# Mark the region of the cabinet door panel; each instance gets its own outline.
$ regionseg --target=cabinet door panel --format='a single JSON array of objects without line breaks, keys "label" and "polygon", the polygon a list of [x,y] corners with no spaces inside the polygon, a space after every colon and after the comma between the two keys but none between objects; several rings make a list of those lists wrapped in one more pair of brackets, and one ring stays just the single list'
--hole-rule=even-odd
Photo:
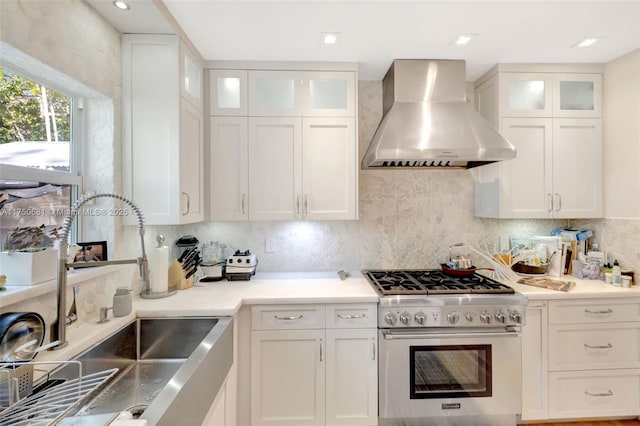
[{"label": "cabinet door panel", "polygon": [[249,89],[249,116],[300,116],[302,108],[301,105],[301,73],[297,71],[248,71]]},{"label": "cabinet door panel", "polygon": [[181,62],[181,95],[187,100],[199,111],[203,112],[203,71],[201,65],[185,44],[181,41],[180,45],[181,57],[182,64]]},{"label": "cabinet door panel", "polygon": [[521,420],[542,420],[548,418],[547,392],[547,349],[548,345],[547,320],[547,311],[546,302],[533,300],[526,310],[526,323],[523,327],[522,338],[522,407]]},{"label": "cabinet door panel", "polygon": [[554,109],[553,113],[554,117],[570,117],[593,118],[601,116],[601,84],[602,76],[599,74],[556,74],[554,77],[553,103]]},{"label": "cabinet door panel", "polygon": [[327,330],[326,397],[326,426],[341,425],[347,426],[370,425],[376,424],[377,420],[377,329],[349,329],[339,330]]},{"label": "cabinet door panel", "polygon": [[247,70],[210,70],[210,114],[218,116],[246,116],[248,111],[247,104]]},{"label": "cabinet door panel", "polygon": [[620,370],[585,371],[549,373],[550,384],[549,393],[549,410],[550,418],[610,417],[621,416],[636,416],[640,414],[640,369],[622,369]]},{"label": "cabinet door panel", "polygon": [[204,220],[203,202],[204,190],[203,130],[203,114],[191,104],[183,100],[182,105],[180,133],[180,179],[181,201],[181,223],[190,223]]},{"label": "cabinet door panel", "polygon": [[250,220],[291,220],[296,218],[299,204],[296,198],[296,194],[300,194],[301,166],[301,134],[299,118],[253,118],[249,119],[249,214]]},{"label": "cabinet door panel", "polygon": [[567,218],[585,218],[602,216],[602,138],[601,121],[597,119],[554,119],[553,132],[553,159],[554,213],[556,217]]},{"label": "cabinet door panel", "polygon": [[304,90],[303,111],[303,116],[330,117],[336,116],[351,117],[355,116],[355,72],[327,72],[309,71],[303,73]]},{"label": "cabinet door panel", "polygon": [[[179,41],[177,37],[138,37],[128,36],[124,38],[123,79],[124,145],[123,187],[125,195],[134,200],[144,213],[146,224],[180,224],[180,189],[179,178],[180,166],[177,161],[179,157],[180,115],[180,87],[176,80],[179,74],[177,62]],[[128,216],[126,223],[134,224],[135,216]],[[163,125],[151,125],[159,122]]]},{"label": "cabinet door panel", "polygon": [[503,217],[514,218],[545,218],[550,216],[551,176],[551,164],[552,142],[551,119],[520,119],[511,118],[502,120],[502,134],[516,147],[517,155],[516,159],[502,162],[503,169],[501,182],[503,194]]},{"label": "cabinet door panel", "polygon": [[325,400],[324,396],[325,382],[324,370],[326,350],[323,345],[324,330],[289,330],[285,331],[252,331],[251,360],[251,426],[266,425],[291,426],[324,425],[324,410]]},{"label": "cabinet door panel", "polygon": [[211,141],[210,162],[212,171],[210,208],[212,220],[248,220],[248,126],[246,117],[211,117]]},{"label": "cabinet door panel", "polygon": [[640,368],[640,327],[633,323],[613,323],[611,324],[567,325],[554,325],[549,327],[549,339],[550,343],[549,360],[550,371],[577,370],[616,368]]},{"label": "cabinet door panel", "polygon": [[357,172],[356,155],[357,151],[354,124],[354,120],[347,118],[303,118],[303,160],[302,169],[303,173],[304,217],[311,220],[332,219],[356,219],[356,176]]},{"label": "cabinet door panel", "polygon": [[501,76],[501,115],[504,117],[552,117],[552,91],[553,81],[552,74],[542,73],[529,74],[523,73],[503,73]]}]

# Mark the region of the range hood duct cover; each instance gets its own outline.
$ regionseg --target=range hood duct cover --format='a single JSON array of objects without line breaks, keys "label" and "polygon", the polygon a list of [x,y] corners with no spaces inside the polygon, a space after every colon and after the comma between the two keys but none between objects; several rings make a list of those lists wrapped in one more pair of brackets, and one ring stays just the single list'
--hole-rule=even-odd
[{"label": "range hood duct cover", "polygon": [[383,117],[362,162],[362,168],[470,168],[498,161],[513,159],[516,155],[515,148],[502,136],[466,101],[465,62],[461,60],[395,60],[383,79]]}]

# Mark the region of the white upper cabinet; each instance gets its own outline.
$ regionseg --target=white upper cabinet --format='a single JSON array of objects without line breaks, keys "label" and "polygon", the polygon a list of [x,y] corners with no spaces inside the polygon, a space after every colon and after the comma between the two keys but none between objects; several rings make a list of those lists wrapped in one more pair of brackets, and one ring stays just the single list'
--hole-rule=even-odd
[{"label": "white upper cabinet", "polygon": [[510,218],[602,218],[602,169],[601,86],[601,76],[592,65],[571,65],[571,71],[585,68],[590,72],[556,72],[559,66],[547,66],[551,72],[522,72],[526,67],[540,71],[546,65],[529,65],[509,64],[505,72],[498,66],[476,84],[476,108],[487,119],[516,147],[517,158],[472,169],[475,182],[475,215],[481,217]]},{"label": "white upper cabinet", "polygon": [[539,73],[504,73],[500,79],[500,88],[501,96],[500,100],[501,110],[502,117],[551,117],[553,109],[552,106],[552,95],[553,79],[551,74]]},{"label": "white upper cabinet", "polygon": [[300,119],[289,117],[272,118],[268,117],[250,117],[249,122],[249,219],[254,220],[295,220],[301,209],[299,195],[301,191],[301,136]]},{"label": "white upper cabinet", "polygon": [[303,72],[303,109],[302,113],[304,116],[323,117],[333,117],[337,116],[346,117],[355,117],[355,73],[351,72],[320,72]]},{"label": "white upper cabinet", "polygon": [[248,116],[247,95],[247,70],[212,70],[209,72],[210,78],[210,114],[216,116]]},{"label": "white upper cabinet", "polygon": [[210,137],[214,141],[211,145],[209,162],[213,177],[210,181],[210,207],[211,219],[236,221],[248,219],[248,126],[246,117],[217,117],[213,116],[210,123]]},{"label": "white upper cabinet", "polygon": [[558,117],[581,118],[594,118],[601,117],[601,92],[602,76],[599,74],[554,74],[553,101],[553,116]]},{"label": "white upper cabinet", "polygon": [[248,75],[249,107],[249,116],[276,116],[355,117],[355,72],[329,71],[284,71],[250,70]]},{"label": "white upper cabinet", "polygon": [[357,169],[351,166],[356,162],[357,148],[354,143],[355,137],[355,129],[353,119],[343,118],[303,118],[302,171],[303,217],[310,220],[327,219],[341,220],[353,219],[356,208],[356,177]]},{"label": "white upper cabinet", "polygon": [[201,65],[190,50],[181,42],[181,75],[180,77],[182,82],[181,87],[181,95],[195,106],[198,111],[203,111],[203,70]]},{"label": "white upper cabinet", "polygon": [[301,90],[302,76],[300,71],[276,71],[250,70],[248,74],[249,108],[249,116],[298,116],[301,114],[302,106]]},{"label": "white upper cabinet", "polygon": [[[202,68],[193,55],[177,36],[124,34],[122,38],[123,72],[123,152],[122,181],[123,193],[139,206],[145,216],[145,223],[155,225],[185,224],[202,221],[204,217],[203,201],[204,187],[202,88]],[[135,218],[125,217],[124,224],[134,224]]]},{"label": "white upper cabinet", "polygon": [[270,70],[260,69],[238,70],[216,69],[210,71],[211,137],[211,220],[340,220],[357,219],[358,175],[356,117],[356,89],[357,75],[355,71]]}]

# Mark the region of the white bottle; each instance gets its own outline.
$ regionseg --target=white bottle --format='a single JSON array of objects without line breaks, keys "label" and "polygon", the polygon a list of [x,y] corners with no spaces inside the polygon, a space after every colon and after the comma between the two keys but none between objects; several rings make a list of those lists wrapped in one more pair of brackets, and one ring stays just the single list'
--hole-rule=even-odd
[{"label": "white bottle", "polygon": [[621,269],[618,261],[617,258],[614,262],[612,270],[612,284],[615,286],[622,286]]}]

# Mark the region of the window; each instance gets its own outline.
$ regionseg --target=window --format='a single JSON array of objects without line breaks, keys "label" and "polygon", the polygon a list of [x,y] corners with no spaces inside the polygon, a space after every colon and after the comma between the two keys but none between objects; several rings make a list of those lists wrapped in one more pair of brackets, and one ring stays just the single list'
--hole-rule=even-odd
[{"label": "window", "polygon": [[0,239],[3,249],[7,249],[7,235],[16,228],[45,226],[48,232],[62,225],[82,182],[75,159],[79,157],[75,142],[81,132],[81,100],[53,89],[47,85],[4,68],[0,68]]}]

